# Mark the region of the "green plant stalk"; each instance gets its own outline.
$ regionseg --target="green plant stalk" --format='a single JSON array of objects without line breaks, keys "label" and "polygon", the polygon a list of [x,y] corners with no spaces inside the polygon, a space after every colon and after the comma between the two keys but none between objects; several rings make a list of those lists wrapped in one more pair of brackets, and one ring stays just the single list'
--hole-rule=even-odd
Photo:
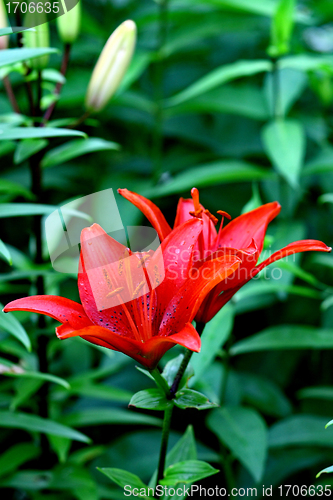
[{"label": "green plant stalk", "polygon": [[[179,385],[188,365],[193,354],[193,351],[187,350],[177,373],[173,383],[170,389],[170,392],[171,398],[174,398],[178,390],[179,386]],[[196,325],[196,329],[200,336],[201,336],[205,326],[205,323],[199,323],[199,321]]]},{"label": "green plant stalk", "polygon": [[[69,62],[71,48],[71,44],[65,44],[62,62],[60,71],[61,75],[65,77],[67,70]],[[57,102],[58,101],[54,101],[45,112],[42,122],[40,126],[44,128],[45,125],[50,119],[55,109]],[[56,86],[54,94],[57,98],[60,94],[63,86],[63,83],[59,82]]]},{"label": "green plant stalk", "polygon": [[166,458],[171,423],[172,415],[174,405],[173,402],[170,402],[164,412],[164,416],[162,432],[162,436],[160,452],[159,459],[156,486],[159,484],[160,480],[164,478],[164,473]]},{"label": "green plant stalk", "polygon": [[155,122],[153,140],[153,151],[154,171],[153,176],[155,182],[158,182],[162,173],[162,164],[164,144],[163,133],[164,114],[163,109],[162,102],[164,95],[163,87],[164,77],[163,49],[167,40],[168,24],[168,0],[161,0],[159,4],[159,29],[157,55],[157,60],[154,67],[154,89],[155,111]]},{"label": "green plant stalk", "polygon": [[8,76],[3,77],[3,83],[9,100],[11,105],[14,112],[20,114],[20,109],[13,90],[10,80]]},{"label": "green plant stalk", "polygon": [[273,117],[277,120],[282,118],[281,101],[281,89],[279,73],[279,58],[272,58],[272,78],[273,110]]},{"label": "green plant stalk", "polygon": [[[42,203],[43,199],[43,180],[41,164],[44,154],[42,151],[30,157],[29,163],[31,176],[31,190],[35,196],[36,203]],[[37,354],[39,362],[39,370],[47,374],[49,370],[47,357],[48,337],[44,332],[46,326],[45,316],[39,314],[38,321],[38,329],[42,332],[38,338],[38,343]],[[35,216],[33,220],[33,229],[35,237],[36,250],[34,260],[36,264],[43,264],[42,227],[42,216]],[[38,412],[40,416],[47,419],[49,417],[48,400],[48,384],[43,384],[38,392]],[[48,469],[50,465],[50,455],[49,442],[45,434],[41,434],[41,446],[42,450],[41,461],[41,466]],[[45,284],[43,276],[38,276],[36,281],[37,295],[45,295]],[[37,110],[41,110],[40,102],[42,94],[41,88],[42,82],[40,71],[39,73],[37,94],[38,96]],[[36,128],[39,124],[35,122]]]}]

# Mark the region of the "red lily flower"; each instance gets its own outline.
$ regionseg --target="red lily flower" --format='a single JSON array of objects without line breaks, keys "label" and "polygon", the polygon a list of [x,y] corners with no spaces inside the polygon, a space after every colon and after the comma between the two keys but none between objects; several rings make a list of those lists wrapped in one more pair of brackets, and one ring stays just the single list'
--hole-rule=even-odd
[{"label": "red lily flower", "polygon": [[[292,243],[275,253],[258,265],[258,260],[263,248],[264,239],[268,225],[279,213],[281,208],[278,202],[269,203],[236,218],[223,228],[224,218],[232,219],[226,212],[221,211],[217,212],[222,215],[222,221],[218,232],[216,227],[218,219],[202,206],[199,201],[199,191],[195,188],[191,190],[192,199],[186,199],[180,198],[173,231],[186,221],[196,218],[203,220],[203,229],[198,238],[195,250],[196,256],[193,260],[193,267],[200,266],[202,261],[207,259],[210,255],[216,257],[220,252],[224,255],[227,253],[237,255],[241,258],[241,263],[235,272],[219,283],[209,292],[199,308],[195,318],[197,322],[205,323],[211,320],[216,313],[230,300],[235,293],[266,266],[282,258],[299,252],[310,251],[321,251],[330,252],[331,248],[319,241],[313,240],[303,240]],[[137,194],[126,189],[119,189],[118,192],[140,209],[154,227],[162,240],[170,235],[172,230],[159,209],[149,200]]]},{"label": "red lily flower", "polygon": [[150,369],[154,368],[165,352],[177,343],[198,353],[201,344],[200,337],[191,323],[207,293],[218,283],[236,270],[240,263],[240,258],[235,255],[222,255],[202,261],[195,276],[191,274],[194,247],[202,230],[203,224],[201,220],[193,218],[179,226],[164,239],[160,247],[156,252],[134,253],[107,235],[101,227],[95,224],[81,232],[81,250],[78,280],[78,286],[82,305],[62,297],[52,296],[34,296],[15,300],[7,305],[3,311],[25,310],[47,315],[62,323],[56,330],[57,336],[61,339],[78,336],[92,343],[125,353]]}]

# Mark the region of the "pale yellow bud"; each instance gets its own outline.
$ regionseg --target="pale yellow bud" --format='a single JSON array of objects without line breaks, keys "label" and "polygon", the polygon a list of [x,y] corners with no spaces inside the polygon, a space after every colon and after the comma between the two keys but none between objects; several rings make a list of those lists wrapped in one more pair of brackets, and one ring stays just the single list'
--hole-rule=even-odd
[{"label": "pale yellow bud", "polygon": [[[23,33],[24,46],[27,48],[48,48],[50,45],[50,40],[49,23],[45,21],[47,21],[47,17],[44,12],[40,13],[35,12],[30,14],[30,12],[26,14],[24,21],[24,26],[30,28],[34,28],[31,31],[27,30]],[[49,59],[49,55],[42,56],[29,60],[29,66],[34,69],[39,70],[43,69],[47,66]]]},{"label": "pale yellow bud", "polygon": [[105,107],[118,88],[127,70],[133,55],[136,41],[136,26],[133,21],[127,20],[120,25],[112,34],[106,44],[96,64],[91,77],[86,97],[86,108],[91,112],[96,112]]},{"label": "pale yellow bud", "polygon": [[[8,21],[7,11],[3,0],[0,0],[0,28],[7,28],[9,24]],[[8,48],[9,40],[9,36],[0,36],[0,50],[6,49]]]},{"label": "pale yellow bud", "polygon": [[81,21],[81,0],[76,4],[76,6],[63,15],[57,18],[57,27],[59,35],[63,43],[68,44],[73,44],[76,40],[78,36],[80,31]]}]

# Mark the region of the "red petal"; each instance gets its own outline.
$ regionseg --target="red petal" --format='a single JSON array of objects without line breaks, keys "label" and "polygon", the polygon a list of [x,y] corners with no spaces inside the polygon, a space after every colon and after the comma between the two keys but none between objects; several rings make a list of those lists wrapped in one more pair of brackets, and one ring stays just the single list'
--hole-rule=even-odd
[{"label": "red petal", "polygon": [[118,189],[118,193],[128,200],[138,208],[146,217],[152,225],[157,232],[160,239],[162,241],[166,238],[171,231],[171,229],[160,209],[152,202],[146,198],[136,193],[130,191],[126,189]]},{"label": "red petal", "polygon": [[314,240],[302,240],[289,244],[284,248],[276,252],[271,256],[253,269],[249,277],[235,287],[227,290],[220,295],[212,297],[207,297],[205,305],[207,307],[202,307],[199,311],[197,319],[203,322],[209,322],[217,313],[235,294],[243,286],[253,277],[257,275],[264,267],[286,256],[305,251],[321,251],[330,252],[331,248],[326,245],[322,242]]},{"label": "red petal", "polygon": [[[117,321],[119,330],[127,335],[132,336],[130,327],[122,306],[123,303],[128,303],[132,301],[134,292],[142,282],[147,283],[142,265],[138,267],[139,260],[137,254],[132,254],[122,245],[112,238],[98,225],[95,224],[89,228],[84,229],[81,234],[81,263],[79,272],[78,283],[81,301],[86,312],[91,321],[96,324],[113,324]],[[141,287],[140,291],[136,297],[148,292],[148,287]]]},{"label": "red petal", "polygon": [[91,324],[91,322],[87,316],[81,304],[75,302],[66,298],[49,295],[45,295],[43,296],[35,296],[27,297],[12,301],[4,307],[4,312],[15,311],[28,311],[43,314],[51,317],[62,323],[67,323],[74,329],[82,328]]},{"label": "red petal", "polygon": [[274,253],[255,268],[255,272],[251,276],[253,277],[259,273],[263,268],[272,263],[283,258],[296,253],[310,251],[316,251],[331,252],[332,248],[320,241],[314,240],[301,240],[292,243],[288,245],[282,249]]},{"label": "red petal", "polygon": [[272,202],[258,208],[242,215],[231,221],[222,231],[219,236],[218,244],[218,248],[231,247],[240,249],[248,247],[254,239],[260,255],[263,247],[263,243],[267,227],[270,221],[274,219],[280,212],[281,208],[278,202]]},{"label": "red petal", "polygon": [[147,359],[150,358],[160,359],[167,350],[177,344],[195,352],[199,352],[201,347],[201,340],[199,335],[191,323],[187,323],[179,332],[168,336],[155,336],[142,345],[142,352]]},{"label": "red petal", "polygon": [[181,330],[187,323],[192,321],[202,302],[208,293],[220,282],[224,280],[237,269],[241,261],[239,258],[233,255],[223,255],[222,257],[206,260],[199,269],[194,269],[195,273],[188,279],[177,293],[172,298],[164,314],[160,327],[160,334],[165,335],[169,335],[173,332]]},{"label": "red petal", "polygon": [[147,268],[152,284],[153,284],[157,274],[161,282],[156,290],[158,296],[157,305],[160,311],[160,315],[164,313],[165,308],[173,296],[186,280],[189,276],[189,272],[192,266],[192,256],[194,247],[202,230],[202,220],[191,218],[192,219],[179,226],[171,232],[169,236],[162,242],[160,249],[156,251]]},{"label": "red petal", "polygon": [[[194,204],[192,199],[188,199],[180,198],[177,206],[176,219],[175,217],[174,228],[175,228],[187,221],[192,219],[192,215],[189,214],[194,211]],[[204,207],[200,207],[203,209],[204,211]]]}]

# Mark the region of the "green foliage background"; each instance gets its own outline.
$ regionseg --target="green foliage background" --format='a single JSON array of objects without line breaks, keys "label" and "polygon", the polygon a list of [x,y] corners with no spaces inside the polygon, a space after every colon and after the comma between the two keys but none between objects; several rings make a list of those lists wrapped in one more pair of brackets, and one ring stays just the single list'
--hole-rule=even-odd
[{"label": "green foliage background", "polygon": [[[100,114],[90,117],[77,128],[91,137],[120,144],[118,152],[102,140],[93,143],[91,154],[81,150],[84,139],[76,137],[51,138],[39,145],[44,156],[42,203],[52,206],[105,189],[125,187],[155,200],[172,225],[179,196],[188,197],[192,186],[200,188],[201,203],[212,212],[222,209],[234,216],[275,199],[283,205],[281,215],[269,227],[265,250],[275,250],[296,239],[319,239],[332,246],[333,158],[332,104],[333,98],[333,7],[330,0],[298,1],[291,18],[293,2],[269,0],[174,0],[155,2],[151,0],[83,1],[82,33],[72,49],[69,70],[51,125],[56,128],[82,116],[84,99],[91,72],[108,35],[125,19],[134,19],[138,28],[138,43],[133,62],[116,96]],[[291,485],[331,484],[331,476],[315,477],[317,472],[333,463],[333,430],[324,426],[333,416],[332,358],[333,338],[333,268],[331,255],[312,253],[277,265],[260,278],[246,285],[207,327],[203,337],[203,352],[193,358],[195,376],[189,383],[222,407],[208,412],[176,410],[173,420],[170,450],[192,423],[199,457],[222,470],[219,474],[203,481],[201,485],[239,487]],[[55,338],[53,321],[47,319],[47,364],[37,356],[46,334],[41,335],[36,315],[24,313],[0,314],[0,444],[0,485],[2,498],[43,500],[68,499],[88,500],[124,498],[122,492],[95,468],[115,467],[129,470],[147,483],[156,468],[160,439],[160,414],[126,408],[133,393],[154,384],[135,369],[135,363],[124,355],[95,347],[77,338],[61,342]],[[44,275],[47,292],[78,300],[75,276],[54,272],[46,254],[44,264],[36,264],[30,171],[17,131],[32,123],[20,64],[9,67],[4,50],[0,54],[2,77],[8,73],[24,117],[14,116],[2,85],[0,89],[0,171],[1,262],[0,289],[2,303],[36,292],[37,276]],[[121,197],[116,198],[125,226],[142,223],[141,214]],[[59,70],[63,47],[51,22],[51,45],[60,51],[51,55],[49,67]],[[59,74],[43,75],[43,100],[47,107]],[[196,459],[192,430],[188,429],[185,441],[192,446],[187,459]],[[57,147],[68,144],[73,156],[68,160]],[[175,348],[167,353],[162,364],[179,353]],[[16,37],[11,36],[11,48],[16,47]]]}]

